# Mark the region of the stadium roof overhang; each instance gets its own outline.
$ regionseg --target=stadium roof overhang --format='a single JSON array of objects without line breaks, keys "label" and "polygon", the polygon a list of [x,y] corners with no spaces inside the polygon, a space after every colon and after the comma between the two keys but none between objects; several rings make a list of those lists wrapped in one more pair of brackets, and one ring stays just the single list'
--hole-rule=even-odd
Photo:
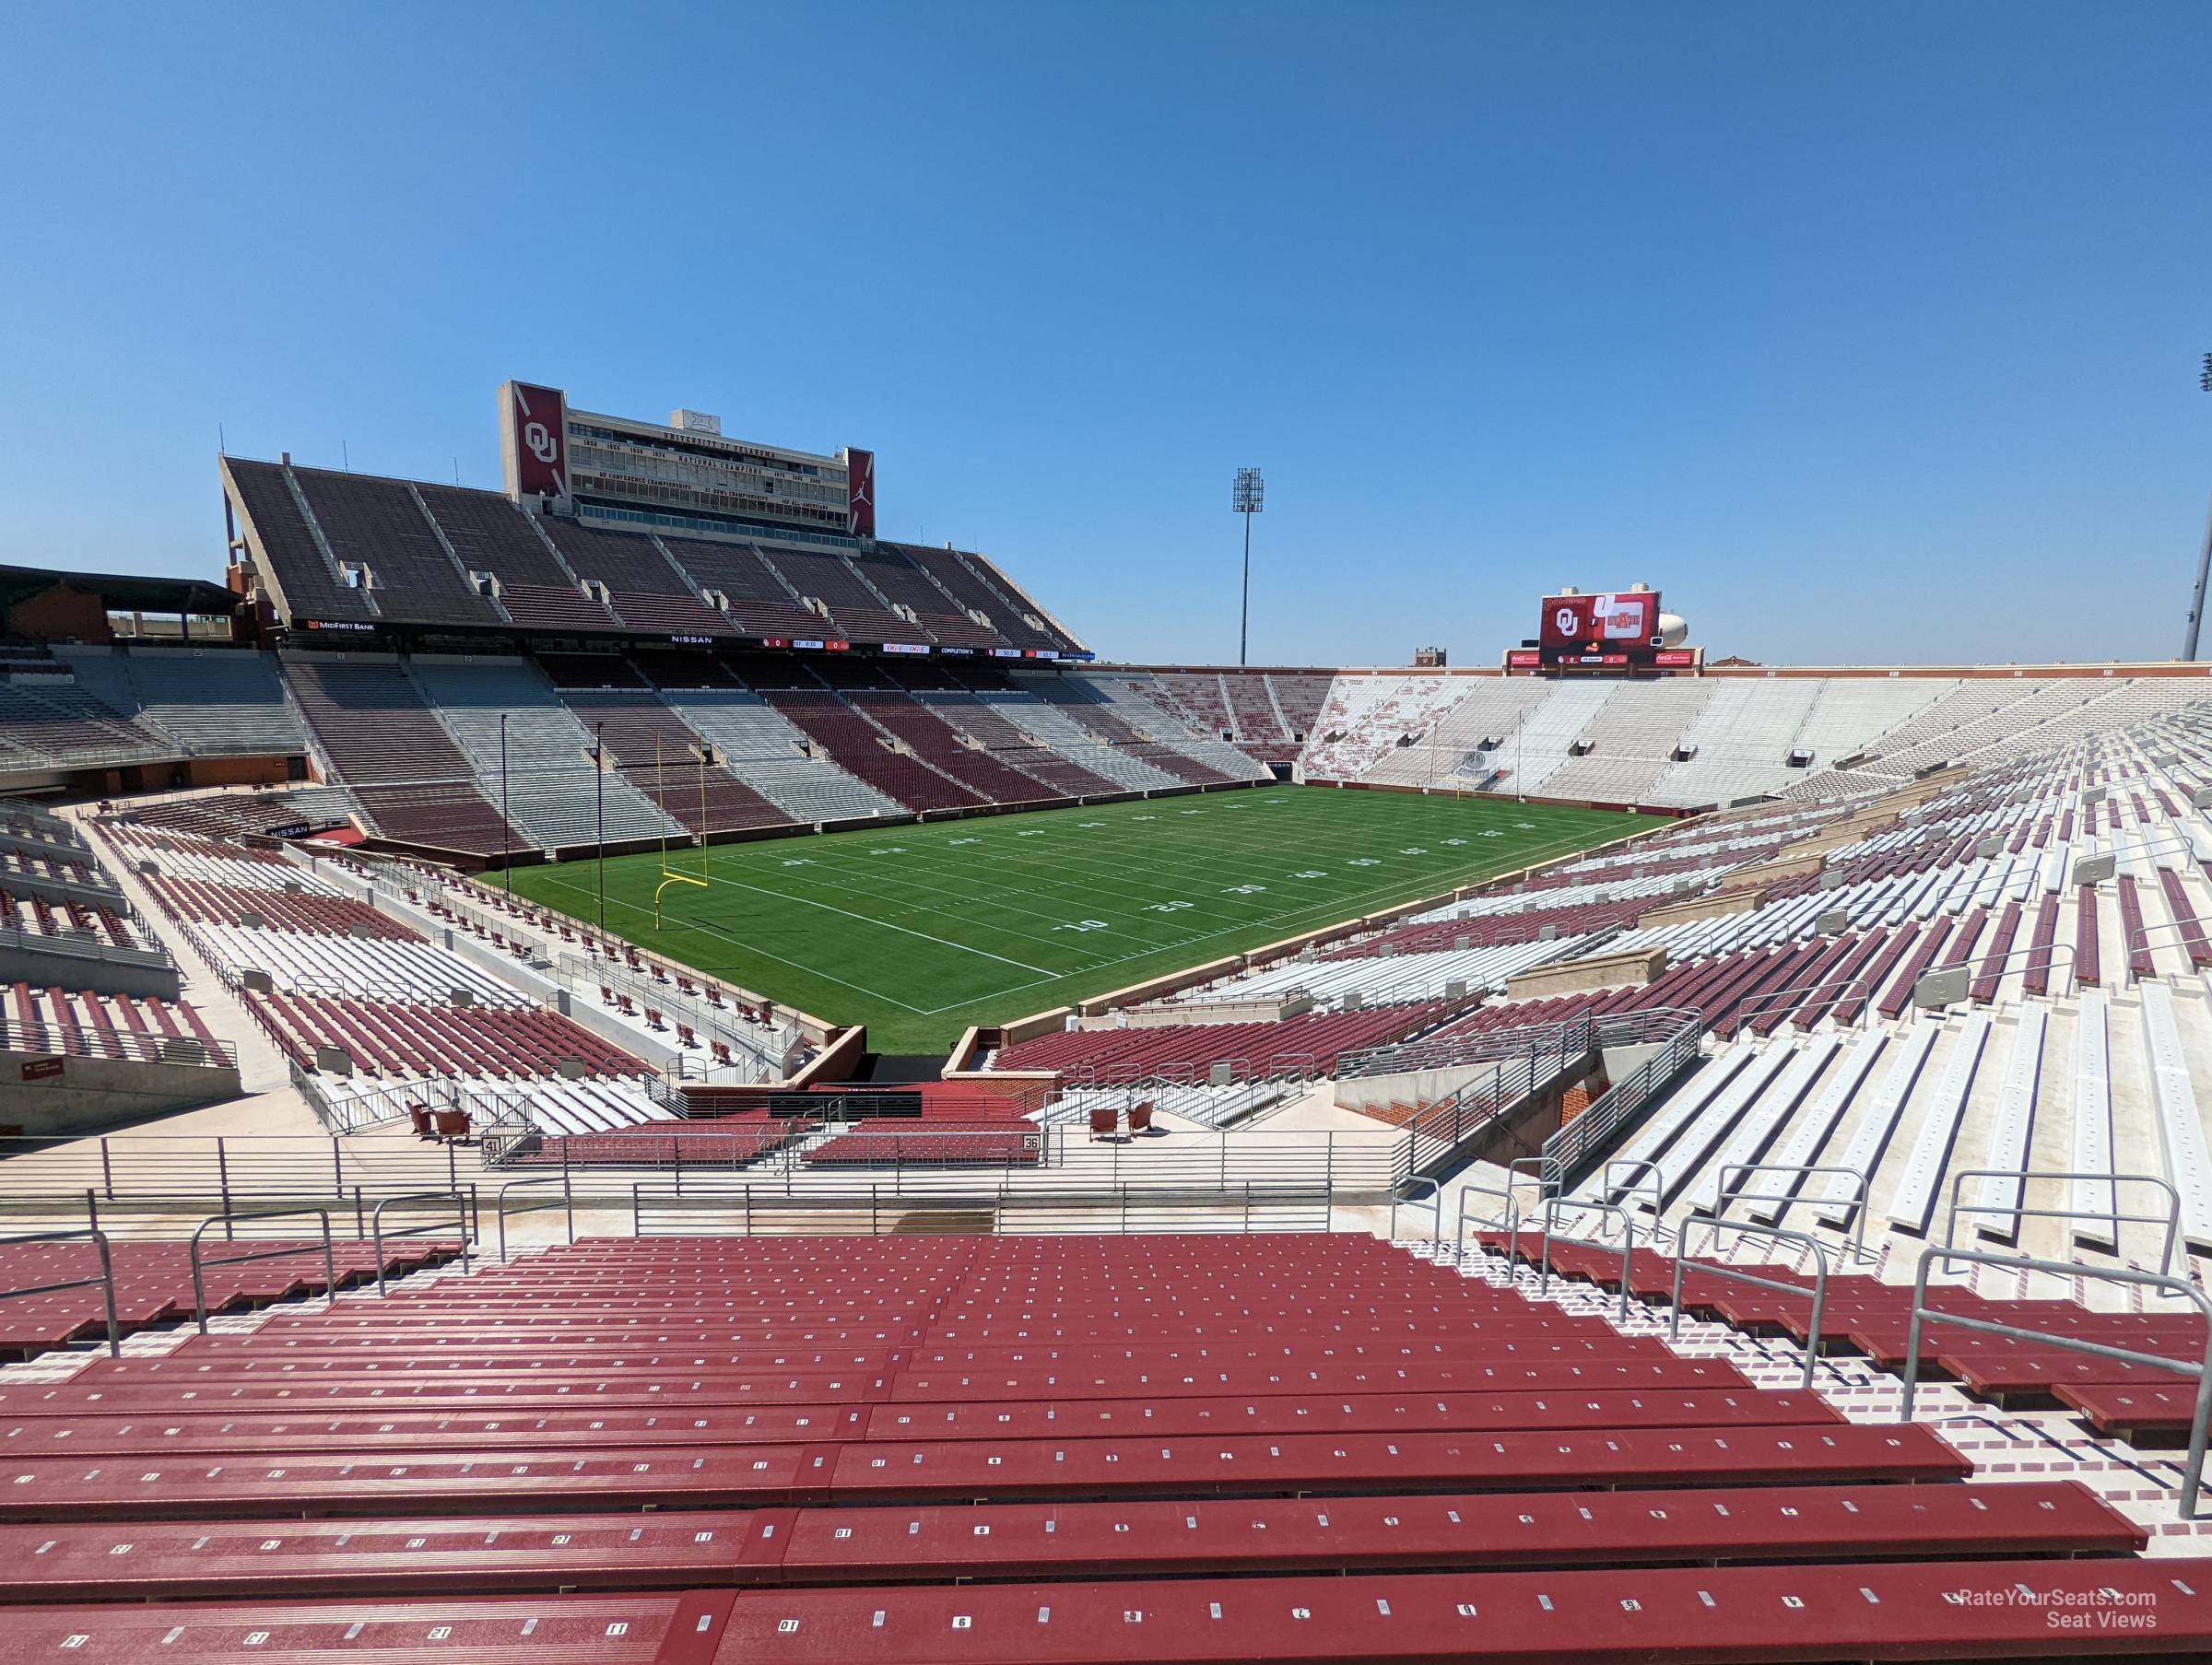
[{"label": "stadium roof overhang", "polygon": [[63,586],[80,594],[98,595],[111,611],[229,616],[241,598],[222,585],[198,580],[96,573],[0,565],[0,613],[34,597]]}]

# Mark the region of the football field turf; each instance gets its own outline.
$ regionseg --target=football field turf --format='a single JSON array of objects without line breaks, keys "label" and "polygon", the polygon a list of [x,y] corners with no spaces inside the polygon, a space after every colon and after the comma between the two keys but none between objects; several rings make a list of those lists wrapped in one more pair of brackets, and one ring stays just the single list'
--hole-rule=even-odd
[{"label": "football field turf", "polygon": [[[653,951],[831,1021],[866,1023],[874,1050],[941,1051],[970,1024],[1006,1021],[1590,846],[1658,826],[1647,817],[1519,803],[1278,786],[670,851],[670,868],[699,874],[703,852],[709,885],[668,885],[657,932],[652,904],[663,866],[656,851],[606,862],[606,928]],[[596,864],[589,859],[513,870],[514,890],[591,922],[597,917]]]}]

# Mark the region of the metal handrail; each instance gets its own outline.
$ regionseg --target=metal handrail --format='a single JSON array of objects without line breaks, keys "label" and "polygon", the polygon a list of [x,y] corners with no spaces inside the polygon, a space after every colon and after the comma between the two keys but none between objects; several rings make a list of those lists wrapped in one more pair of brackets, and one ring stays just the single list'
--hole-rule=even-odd
[{"label": "metal handrail", "polygon": [[[372,1240],[375,1251],[377,1285],[380,1296],[388,1295],[382,1220],[384,1210],[396,1203],[453,1201],[456,1208],[456,1225],[465,1274],[469,1269],[468,1199],[464,1192],[453,1190],[406,1194],[384,1199],[378,1202],[371,1215]],[[397,1229],[391,1235],[395,1237],[427,1235],[439,1222],[432,1222],[428,1225]]]},{"label": "metal handrail", "polygon": [[1500,1198],[1505,1202],[1505,1213],[1498,1222],[1488,1222],[1478,1216],[1474,1221],[1478,1229],[1488,1224],[1499,1224],[1504,1225],[1509,1244],[1508,1253],[1510,1265],[1512,1245],[1518,1241],[1520,1218],[1517,1198],[1511,1188],[1488,1187],[1469,1182],[1460,1189],[1456,1217],[1454,1249],[1455,1259],[1464,1258],[1465,1236],[1468,1223],[1467,1200],[1471,1194]]},{"label": "metal handrail", "polygon": [[[1602,1215],[1610,1214],[1620,1219],[1624,1236],[1617,1318],[1625,1321],[1629,1310],[1635,1233],[1634,1222],[1626,1210],[1612,1202],[1577,1203],[1576,1208],[1593,1208]],[[1600,1239],[1577,1239],[1557,1236],[1554,1226],[1561,1199],[1556,1192],[1545,1200],[1538,1295],[1547,1295],[1553,1240],[1597,1248],[1608,1247]]]},{"label": "metal handrail", "polygon": [[2169,1357],[1998,1322],[1931,1309],[1925,1306],[1930,1268],[1936,1258],[2019,1271],[2037,1271],[2065,1278],[2088,1276],[2180,1296],[2193,1302],[2206,1322],[2206,1343],[2203,1359],[2195,1365],[2196,1391],[2180,1504],[2181,1518],[2194,1519],[2200,1495],[2208,1429],[2212,1429],[2212,1299],[2187,1279],[2131,1269],[2101,1268],[1930,1244],[1917,1259],[1900,1421],[1911,1421],[1917,1385],[1924,1319],[1931,1318],[1943,1324],[2120,1362],[2144,1365],[2188,1376],[2193,1366]]},{"label": "metal handrail", "polygon": [[1816,1175],[1844,1176],[1858,1180],[1858,1192],[1852,1204],[1853,1211],[1852,1229],[1845,1234],[1845,1242],[1853,1259],[1863,1263],[1869,1258],[1864,1245],[1864,1226],[1870,1185],[1865,1170],[1839,1166],[1762,1163],[1723,1164],[1716,1173],[1714,1201],[1706,1213],[1714,1222],[1724,1218],[1726,1208],[1738,1202],[1780,1203],[1787,1206],[1798,1201],[1795,1190],[1771,1195],[1728,1190],[1728,1176],[1733,1173],[1747,1176],[1756,1172],[1788,1173],[1806,1179]]},{"label": "metal handrail", "polygon": [[[1707,1229],[1716,1234],[1724,1228],[1782,1242],[1793,1242],[1811,1250],[1816,1260],[1816,1272],[1802,1385],[1806,1391],[1813,1389],[1829,1281],[1828,1256],[1819,1242],[1808,1234],[1752,1223],[1716,1219],[1707,1223]],[[1777,1293],[1802,1296],[1805,1292],[1803,1285],[1763,1277],[1737,1267],[1713,1262],[1700,1265],[1700,1272],[1724,1276]],[[1678,1339],[1682,1307],[1681,1298],[1685,1271],[1689,1261],[1687,1232],[1676,1253],[1669,1342]]]},{"label": "metal handrail", "polygon": [[565,1166],[560,1173],[510,1180],[501,1185],[495,1195],[495,1210],[498,1221],[500,1261],[503,1265],[508,1262],[507,1221],[509,1211],[506,1200],[507,1192],[514,1189],[559,1183],[562,1188],[562,1195],[558,1204],[548,1200],[514,1210],[518,1214],[535,1212],[557,1205],[565,1207],[568,1241],[572,1246],[575,1240],[574,1202],[570,1173]]},{"label": "metal handrail", "polygon": [[[1402,1184],[1408,1186],[1430,1185],[1429,1198],[1432,1206],[1432,1241],[1440,1239],[1442,1209],[1441,1182],[1428,1176],[1415,1175]],[[1391,1196],[1390,1240],[1394,1243],[1397,1239],[1397,1219],[1401,1204],[1420,1202],[1418,1196],[1400,1198],[1399,1188],[1394,1186]]]},{"label": "metal handrail", "polygon": [[[1655,1238],[1664,1210],[1665,1190],[1665,1171],[1658,1163],[1650,1159],[1615,1158],[1606,1162],[1601,1172],[1600,1185],[1607,1194],[1618,1189],[1624,1193],[1642,1190],[1648,1178],[1650,1184]],[[1629,1169],[1633,1177],[1617,1185],[1614,1174],[1617,1169]]]},{"label": "metal handrail", "polygon": [[259,1251],[208,1260],[203,1254],[201,1237],[212,1226],[222,1224],[227,1235],[238,1221],[299,1216],[312,1214],[321,1220],[329,1310],[336,1305],[337,1287],[332,1231],[327,1208],[306,1206],[211,1216],[201,1223],[190,1238],[189,1252],[198,1332],[208,1333],[207,1310],[204,1281],[204,1267],[240,1264],[271,1259],[297,1257],[301,1251],[296,1248]]},{"label": "metal handrail", "polygon": [[[2169,1272],[2180,1235],[2180,1200],[2177,1189],[2162,1177],[2146,1174],[2110,1174],[2088,1171],[1969,1169],[1953,1174],[1943,1243],[1947,1247],[1956,1243],[1956,1227],[1960,1214],[1989,1214],[2018,1219],[2028,1217],[2110,1221],[2115,1224],[2163,1225],[2167,1230],[2159,1270]],[[2015,1204],[1961,1202],[1962,1183],[1968,1178],[2019,1179],[2023,1199],[2030,1179],[2091,1180],[2112,1184],[2134,1183],[2155,1185],[2167,1193],[2171,1204],[2163,1215],[2119,1214],[2116,1197],[2113,1212],[2030,1207],[2023,1201]]]},{"label": "metal handrail", "polygon": [[100,1285],[103,1290],[110,1356],[120,1357],[120,1331],[112,1251],[107,1235],[96,1228],[74,1228],[65,1230],[0,1237],[0,1246],[88,1239],[98,1250],[102,1270],[99,1276],[0,1292],[0,1300],[60,1292]]}]

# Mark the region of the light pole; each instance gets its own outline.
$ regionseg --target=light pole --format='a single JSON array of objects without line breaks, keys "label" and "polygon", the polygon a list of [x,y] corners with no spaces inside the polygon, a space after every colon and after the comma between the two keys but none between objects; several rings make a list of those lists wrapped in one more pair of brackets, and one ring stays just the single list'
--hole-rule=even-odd
[{"label": "light pole", "polygon": [[1233,510],[1244,516],[1244,544],[1239,664],[1243,667],[1247,662],[1249,611],[1250,546],[1252,516],[1264,510],[1264,484],[1259,467],[1241,467],[1235,473],[1232,494]]},{"label": "light pole", "polygon": [[[2208,517],[2207,523],[2194,594],[2187,618],[2182,658],[2185,661],[2197,660],[2200,629],[2206,598],[2207,579],[2212,577],[2212,517]],[[2200,376],[2200,390],[2212,394],[2212,352],[2204,356]]]},{"label": "light pole", "polygon": [[503,711],[500,715],[500,755],[502,794],[502,862],[506,892],[512,899],[512,873],[510,797],[507,742],[509,713]]},{"label": "light pole", "polygon": [[604,720],[594,723],[594,747],[593,755],[595,780],[598,914],[598,929],[603,935],[606,930],[605,905],[604,791]]}]

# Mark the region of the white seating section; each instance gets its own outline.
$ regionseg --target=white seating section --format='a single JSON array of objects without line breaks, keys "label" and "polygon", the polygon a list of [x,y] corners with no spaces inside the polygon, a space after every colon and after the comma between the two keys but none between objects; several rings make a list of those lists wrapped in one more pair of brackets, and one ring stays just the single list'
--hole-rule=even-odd
[{"label": "white seating section", "polygon": [[985,690],[976,697],[1016,729],[1040,739],[1066,759],[1130,791],[1143,791],[1181,785],[1177,778],[1145,759],[1102,742],[1100,736],[1056,706],[1028,692]]},{"label": "white seating section", "polygon": [[725,769],[802,824],[902,814],[902,807],[824,756],[807,754],[806,737],[756,695],[736,689],[665,690],[663,698],[690,727],[719,751]]},{"label": "white seating section", "polygon": [[1571,954],[1583,939],[1564,938],[1490,947],[1335,960],[1292,960],[1177,994],[1170,1004],[1188,1006],[1242,1002],[1302,992],[1312,995],[1320,1008],[1403,1003],[1502,989],[1510,977]]},{"label": "white seating section", "polygon": [[1702,809],[1775,796],[1808,800],[1889,789],[1932,765],[2053,754],[2077,739],[2141,719],[2212,705],[2212,681],[2178,677],[1979,677],[1745,674],[1638,680],[1447,675],[1441,673],[1340,673],[1334,681],[1300,759],[1300,778],[1463,791],[1478,789],[1579,802]]},{"label": "white seating section", "polygon": [[1201,732],[1175,715],[1176,703],[1162,691],[1156,697],[1144,691],[1143,686],[1154,682],[1147,675],[1086,674],[1081,677],[1124,721],[1175,752],[1236,780],[1271,780],[1270,771],[1230,744]]},{"label": "white seating section", "polygon": [[53,656],[72,667],[78,686],[125,718],[177,741],[179,756],[280,756],[302,753],[305,734],[267,656],[246,649],[135,646],[129,649],[72,645],[55,647]]},{"label": "white seating section", "polygon": [[445,1004],[456,990],[465,990],[478,1004],[525,1009],[536,1004],[515,989],[458,956],[427,943],[313,936],[203,921],[192,927],[212,957],[239,977],[250,970],[266,971],[276,987],[288,991],[340,994],[356,999],[401,1000]]},{"label": "white seating section", "polygon": [[[462,752],[496,808],[503,805],[510,820],[541,848],[554,849],[595,843],[602,802],[608,842],[688,835],[624,776],[612,768],[605,773],[603,796],[594,792],[591,757],[594,737],[535,667],[518,658],[416,656],[409,662],[409,673]],[[502,726],[505,733],[505,770],[501,767]]]}]

